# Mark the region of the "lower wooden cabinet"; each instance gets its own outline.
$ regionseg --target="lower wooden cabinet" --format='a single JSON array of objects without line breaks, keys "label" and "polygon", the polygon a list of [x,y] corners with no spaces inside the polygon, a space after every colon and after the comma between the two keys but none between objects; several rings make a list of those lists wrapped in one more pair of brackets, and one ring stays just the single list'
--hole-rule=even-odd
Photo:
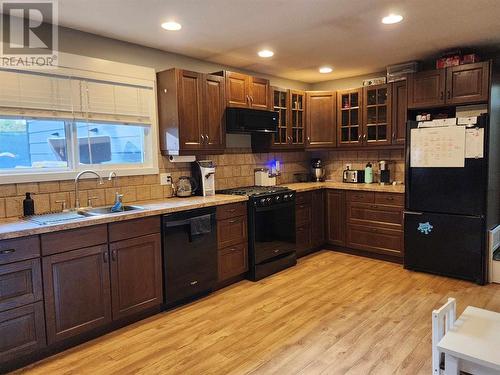
[{"label": "lower wooden cabinet", "polygon": [[40,260],[39,258],[23,261],[0,266],[0,311],[6,310],[42,300],[43,296],[41,271]]},{"label": "lower wooden cabinet", "polygon": [[317,247],[322,245],[325,241],[325,195],[324,190],[317,190],[312,192],[311,211],[312,216],[311,227],[311,242],[313,247]]},{"label": "lower wooden cabinet", "polygon": [[114,320],[129,316],[152,307],[158,306],[162,303],[163,295],[161,252],[161,237],[159,233],[112,243],[110,245],[111,263],[111,284],[112,306],[112,316]]},{"label": "lower wooden cabinet", "polygon": [[6,311],[0,313],[0,363],[7,362],[32,353],[46,346],[44,314],[43,302],[38,302]]},{"label": "lower wooden cabinet", "polygon": [[44,287],[47,334],[49,344],[60,341],[108,324],[112,321],[111,306],[110,275],[108,245],[100,245],[71,251],[46,257],[43,258]]},{"label": "lower wooden cabinet", "polygon": [[299,193],[296,196],[296,251],[298,257],[306,255],[315,249],[324,244],[325,235],[324,224],[325,226],[324,194],[324,190],[314,190],[316,191]]},{"label": "lower wooden cabinet", "polygon": [[330,244],[340,246],[345,246],[345,239],[346,203],[345,191],[341,190],[327,190],[326,195],[327,217],[326,221],[327,235],[327,242]]},{"label": "lower wooden cabinet", "polygon": [[362,250],[399,257],[402,255],[403,241],[403,232],[399,230],[394,230],[372,226],[348,224],[347,227],[347,246],[350,248]]},{"label": "lower wooden cabinet", "polygon": [[228,279],[235,277],[244,273],[248,270],[248,251],[246,242],[241,244],[222,249],[218,251],[218,277],[220,281]]}]

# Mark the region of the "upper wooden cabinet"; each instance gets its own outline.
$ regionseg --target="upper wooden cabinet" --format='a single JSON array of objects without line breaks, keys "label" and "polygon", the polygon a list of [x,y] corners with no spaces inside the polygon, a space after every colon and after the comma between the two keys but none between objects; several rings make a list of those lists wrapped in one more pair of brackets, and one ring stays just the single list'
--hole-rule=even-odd
[{"label": "upper wooden cabinet", "polygon": [[272,98],[273,110],[279,113],[278,131],[273,136],[273,143],[271,148],[276,149],[295,149],[304,147],[305,133],[305,92],[297,90],[281,89],[276,87],[272,87]]},{"label": "upper wooden cabinet", "polygon": [[408,81],[408,108],[418,108],[437,107],[447,105],[467,104],[472,103],[487,102],[489,93],[490,62],[487,61],[478,63],[461,65],[444,69],[419,72],[410,75]]},{"label": "upper wooden cabinet", "polygon": [[392,95],[392,84],[384,84],[382,85],[363,87],[363,143],[367,145],[386,145],[391,143],[392,119],[392,105],[391,101]]},{"label": "upper wooden cabinet", "polygon": [[337,141],[338,145],[343,147],[358,146],[362,143],[362,136],[363,132],[362,127],[362,115],[363,109],[362,105],[363,99],[363,88],[357,88],[355,89],[337,91]]},{"label": "upper wooden cabinet", "polygon": [[175,69],[171,69],[157,74],[158,88],[158,99],[160,134],[160,147],[163,154],[192,151],[198,151],[223,152],[225,145],[225,128],[224,117],[225,101],[224,78],[216,75],[209,75],[190,71]]},{"label": "upper wooden cabinet", "polygon": [[306,93],[306,148],[328,148],[336,146],[336,91],[311,91]]},{"label": "upper wooden cabinet", "polygon": [[251,108],[255,109],[268,110],[272,109],[270,94],[270,84],[269,80],[229,71],[216,73],[225,77],[226,95],[226,106],[230,107]]},{"label": "upper wooden cabinet", "polygon": [[395,82],[392,85],[392,144],[404,144],[406,136],[407,108],[407,80]]}]

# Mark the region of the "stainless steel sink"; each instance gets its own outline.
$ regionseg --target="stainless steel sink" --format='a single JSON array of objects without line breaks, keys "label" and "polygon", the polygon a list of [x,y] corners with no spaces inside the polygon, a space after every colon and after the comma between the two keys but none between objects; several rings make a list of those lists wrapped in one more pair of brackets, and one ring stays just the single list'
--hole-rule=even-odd
[{"label": "stainless steel sink", "polygon": [[139,206],[125,205],[124,205],[120,211],[112,211],[112,206],[94,208],[82,209],[77,212],[80,214],[86,216],[95,216],[110,215],[123,212],[128,212],[132,211],[143,210],[144,208]]}]

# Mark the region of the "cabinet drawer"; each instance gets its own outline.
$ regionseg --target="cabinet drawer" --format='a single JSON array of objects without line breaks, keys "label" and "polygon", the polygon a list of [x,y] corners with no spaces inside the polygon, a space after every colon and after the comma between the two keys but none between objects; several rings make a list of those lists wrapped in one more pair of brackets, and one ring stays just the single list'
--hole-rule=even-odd
[{"label": "cabinet drawer", "polygon": [[222,220],[239,216],[243,216],[247,214],[247,202],[239,202],[237,203],[217,206],[216,210],[216,214],[217,220]]},{"label": "cabinet drawer", "polygon": [[241,244],[222,249],[218,251],[218,277],[219,281],[223,281],[232,277],[240,275],[244,273],[248,270],[248,265],[247,261],[248,257],[247,243],[241,243]]},{"label": "cabinet drawer", "polygon": [[296,204],[296,227],[302,226],[302,225],[311,223],[312,218],[311,205],[309,204]]},{"label": "cabinet drawer", "polygon": [[375,193],[375,203],[390,205],[394,205],[403,207],[404,205],[404,194],[400,194],[394,193],[396,194],[388,193]]},{"label": "cabinet drawer", "polygon": [[161,231],[160,216],[153,216],[149,217],[118,222],[112,223],[109,224],[109,241],[112,242],[117,241],[158,233]]},{"label": "cabinet drawer", "polygon": [[356,202],[373,203],[374,201],[374,192],[364,191],[349,191],[347,195],[347,198],[348,202]]},{"label": "cabinet drawer", "polygon": [[41,251],[43,256],[51,255],[81,248],[94,246],[104,244],[106,244],[108,240],[106,225],[96,225],[98,226],[93,226],[69,230],[54,232],[41,235]]},{"label": "cabinet drawer", "polygon": [[40,258],[0,266],[0,311],[2,311],[36,302],[42,300],[43,296],[42,287],[41,271]]},{"label": "cabinet drawer", "polygon": [[45,328],[44,319],[44,311],[42,301],[37,303],[13,309],[0,313],[0,363],[16,359],[29,354],[46,346]]},{"label": "cabinet drawer", "polygon": [[357,249],[401,257],[403,253],[403,231],[387,229],[367,226],[348,224],[347,227],[347,246],[351,248]]},{"label": "cabinet drawer", "polygon": [[312,199],[311,194],[311,192],[306,192],[304,193],[300,193],[296,194],[296,200],[295,198],[296,205],[303,204],[310,204]]},{"label": "cabinet drawer", "polygon": [[33,236],[29,237],[26,237],[0,241],[0,264],[5,264],[22,260],[28,259],[35,258],[40,256],[40,242],[38,236]]},{"label": "cabinet drawer", "polygon": [[233,246],[238,244],[247,242],[247,216],[241,216],[239,217],[223,220],[218,221],[217,226],[217,230],[218,248],[222,249],[226,247]]},{"label": "cabinet drawer", "polygon": [[387,226],[393,229],[401,229],[403,225],[403,212],[402,208],[395,206],[351,202],[348,206],[348,220],[350,223],[361,224],[368,224],[378,226]]}]

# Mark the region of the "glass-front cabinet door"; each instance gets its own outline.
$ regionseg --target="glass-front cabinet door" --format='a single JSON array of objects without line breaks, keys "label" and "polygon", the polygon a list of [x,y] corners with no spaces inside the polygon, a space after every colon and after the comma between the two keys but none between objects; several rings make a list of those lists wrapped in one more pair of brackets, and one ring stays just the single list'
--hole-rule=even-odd
[{"label": "glass-front cabinet door", "polygon": [[360,145],[362,141],[362,100],[363,92],[361,87],[360,89],[342,90],[337,92],[337,114],[338,132],[337,137],[339,146],[343,147]]},{"label": "glass-front cabinet door", "polygon": [[390,144],[391,140],[391,84],[385,84],[384,85],[370,86],[364,88],[364,112],[363,117],[364,121],[363,132],[363,142],[368,145]]},{"label": "glass-front cabinet door", "polygon": [[290,110],[290,125],[289,129],[290,139],[291,144],[296,147],[303,147],[305,135],[304,136],[305,120],[305,94],[303,91],[293,90],[289,90],[290,104],[289,106]]},{"label": "glass-front cabinet door", "polygon": [[289,119],[288,116],[289,94],[288,90],[272,87],[273,99],[273,110],[278,113],[279,116],[277,133],[274,134],[273,145],[278,147],[288,145],[289,141],[289,136],[287,131]]}]

